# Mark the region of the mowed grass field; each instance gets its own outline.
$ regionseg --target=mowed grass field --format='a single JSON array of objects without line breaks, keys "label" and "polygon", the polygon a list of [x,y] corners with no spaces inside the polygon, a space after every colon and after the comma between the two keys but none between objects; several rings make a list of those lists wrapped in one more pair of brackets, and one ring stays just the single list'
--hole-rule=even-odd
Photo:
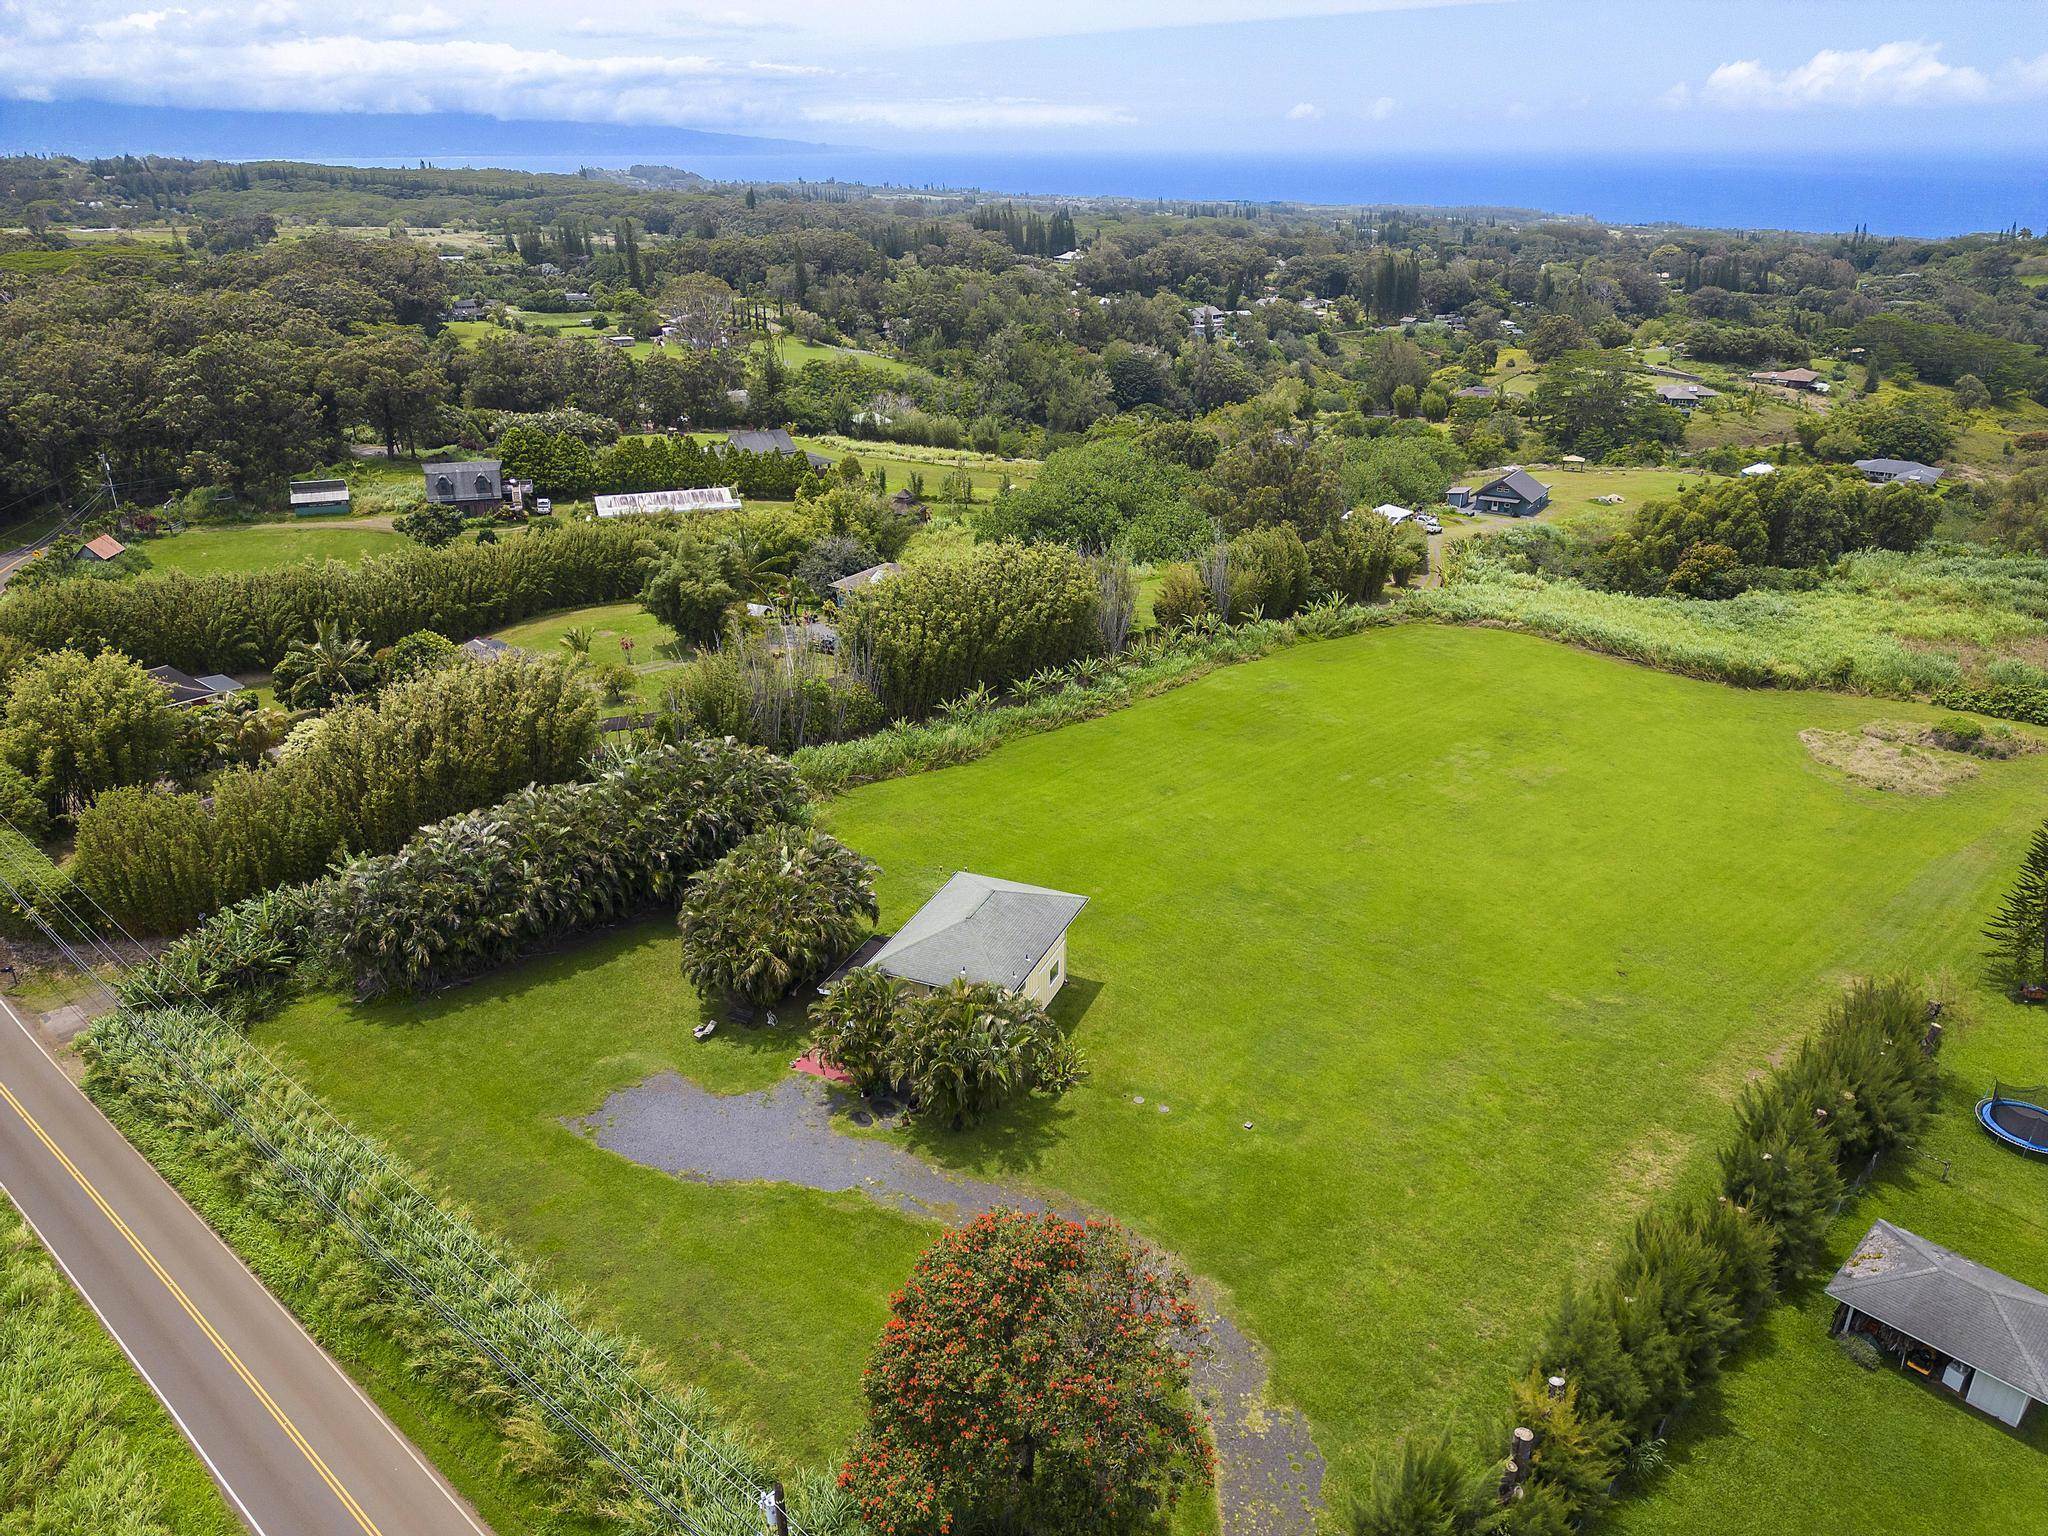
[{"label": "mowed grass field", "polygon": [[388,526],[353,520],[301,520],[289,522],[199,526],[155,539],[138,541],[136,547],[148,556],[151,574],[174,572],[199,575],[278,569],[298,563],[331,559],[353,561],[414,546]]},{"label": "mowed grass field", "polygon": [[[1015,1107],[973,1134],[910,1133],[916,1150],[951,1167],[1068,1194],[1128,1222],[1222,1288],[1236,1317],[1273,1355],[1275,1394],[1307,1411],[1341,1499],[1402,1429],[1488,1426],[1564,1283],[1595,1271],[1636,1212],[1669,1189],[1706,1183],[1739,1086],[1814,1025],[1839,982],[1867,970],[1962,968],[2048,787],[2048,754],[1993,765],[1947,797],[1910,799],[1852,787],[1809,759],[1797,732],[1913,712],[1841,696],[1730,691],[1504,632],[1404,626],[1236,667],[1115,715],[1007,746],[980,763],[860,789],[825,808],[826,825],[881,864],[884,924],[898,924],[956,868],[1086,893],[1060,1005],[1092,1074],[1059,1104]],[[256,1033],[342,1110],[425,1165],[444,1188],[793,1458],[829,1458],[858,1422],[858,1375],[894,1287],[934,1228],[854,1196],[671,1180],[604,1153],[563,1125],[650,1072],[671,1067],[720,1092],[766,1087],[796,1052],[796,1028],[689,1040],[698,1007],[680,980],[672,925],[657,919],[421,1004],[366,1007],[333,996],[303,1002]],[[1970,1416],[1942,1405],[1940,1470],[2010,1528],[2048,1492],[2048,1460],[2020,1463],[2028,1478],[1978,1479]],[[1711,1446],[1691,1466],[1702,1520],[1737,1483],[1779,1500],[1810,1496],[1768,1439],[1759,1464],[1717,1472]],[[1874,1458],[1914,1389],[1843,1367],[1883,1419],[1848,1437],[1844,1454]],[[1958,1032],[1957,1051],[2038,1049],[2038,1023],[2005,1012]],[[2012,1237],[1975,1245],[1981,1256],[2048,1280],[2048,1242]],[[1917,1462],[1887,1513],[1895,1530],[1935,1508]],[[1781,1418],[1836,1375],[1816,1356]],[[1763,1354],[1736,1378],[1768,1396],[1780,1386]]]}]

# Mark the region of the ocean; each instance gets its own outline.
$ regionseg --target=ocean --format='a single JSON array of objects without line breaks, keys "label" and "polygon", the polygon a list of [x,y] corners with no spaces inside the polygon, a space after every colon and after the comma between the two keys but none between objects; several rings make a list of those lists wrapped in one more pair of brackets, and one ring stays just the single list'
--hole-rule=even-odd
[{"label": "ocean", "polygon": [[1070,196],[1115,195],[1180,202],[1235,201],[1530,209],[1630,224],[1668,223],[1714,228],[1832,232],[1865,225],[1876,234],[1933,237],[2018,226],[2048,230],[2048,159],[1743,159],[1701,156],[1516,158],[1504,155],[1353,159],[1233,155],[1029,155],[997,153],[838,150],[732,154],[555,156],[467,154],[442,158],[425,148],[420,153],[435,164],[487,164],[534,171],[572,171],[583,165],[673,164],[717,180],[843,182]]}]

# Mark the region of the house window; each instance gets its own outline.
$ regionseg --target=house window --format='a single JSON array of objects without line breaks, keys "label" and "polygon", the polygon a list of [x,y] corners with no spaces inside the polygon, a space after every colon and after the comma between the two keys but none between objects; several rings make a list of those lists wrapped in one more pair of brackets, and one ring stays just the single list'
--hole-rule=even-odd
[{"label": "house window", "polygon": [[1054,961],[1050,969],[1048,979],[1052,981],[1058,981],[1060,973],[1060,962]]},{"label": "house window", "polygon": [[477,492],[481,495],[488,495],[491,490],[489,476],[479,473],[475,478]]},{"label": "house window", "polygon": [[449,476],[443,475],[436,478],[436,489],[438,493],[444,495],[451,494],[454,489],[454,482]]}]

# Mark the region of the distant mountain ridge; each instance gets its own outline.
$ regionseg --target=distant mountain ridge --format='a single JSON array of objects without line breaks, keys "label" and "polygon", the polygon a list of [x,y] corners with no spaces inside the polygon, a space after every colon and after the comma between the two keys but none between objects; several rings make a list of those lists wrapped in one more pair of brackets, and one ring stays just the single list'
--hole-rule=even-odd
[{"label": "distant mountain ridge", "polygon": [[590,155],[655,163],[667,157],[827,152],[830,145],[682,128],[604,123],[499,119],[478,114],[308,113],[162,107],[83,101],[36,102],[0,99],[0,153],[61,153],[87,158],[125,153],[150,153],[202,159],[390,160],[394,158],[498,163],[504,157]]}]

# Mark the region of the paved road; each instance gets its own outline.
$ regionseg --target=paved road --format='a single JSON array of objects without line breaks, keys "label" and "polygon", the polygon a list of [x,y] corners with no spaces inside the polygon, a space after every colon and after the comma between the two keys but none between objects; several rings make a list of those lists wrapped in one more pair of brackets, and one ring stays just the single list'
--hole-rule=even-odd
[{"label": "paved road", "polygon": [[66,1077],[14,1010],[0,999],[0,1183],[167,1408],[256,1536],[490,1536],[457,1495],[178,1195]]}]

